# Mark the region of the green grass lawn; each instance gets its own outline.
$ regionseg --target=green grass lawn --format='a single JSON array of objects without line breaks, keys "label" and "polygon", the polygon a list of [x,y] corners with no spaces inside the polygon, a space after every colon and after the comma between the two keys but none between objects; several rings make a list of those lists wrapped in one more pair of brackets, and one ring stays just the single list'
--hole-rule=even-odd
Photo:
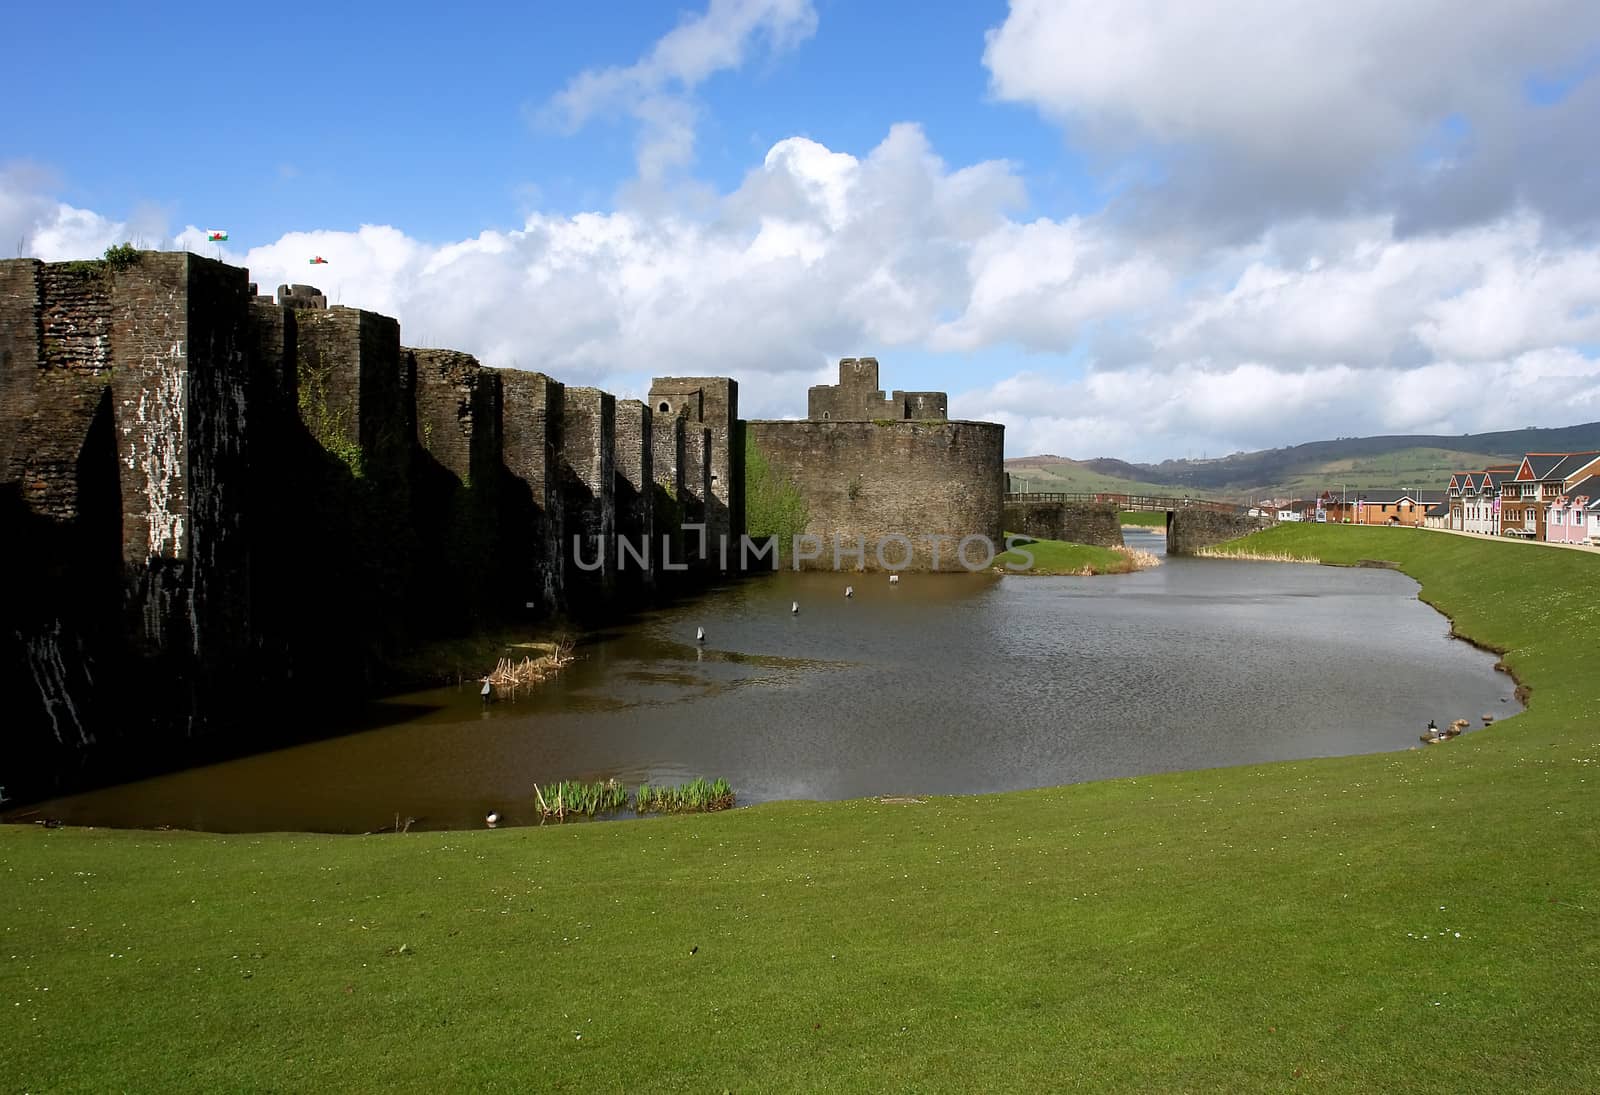
[{"label": "green grass lawn", "polygon": [[[1251,538],[1259,550],[1397,560],[1466,635],[1497,648],[1533,693],[1527,713],[1444,745],[1381,755],[1183,773],[989,796],[767,805],[715,815],[476,832],[344,837],[0,828],[0,1086],[13,1091],[720,1090],[1597,1091],[1600,1080],[1600,558],[1407,530],[1286,525]],[[1312,675],[1285,698],[1318,703]]]},{"label": "green grass lawn", "polygon": [[1122,511],[1120,515],[1120,523],[1124,525],[1133,525],[1143,527],[1159,528],[1166,529],[1166,511]]},{"label": "green grass lawn", "polygon": [[[1039,576],[1129,573],[1134,567],[1130,556],[1109,548],[1054,540],[1029,540],[1024,546],[1032,558],[1032,564],[1025,573]],[[1012,550],[997,555],[993,565],[999,569],[1025,565],[1029,562],[1020,551]]]}]

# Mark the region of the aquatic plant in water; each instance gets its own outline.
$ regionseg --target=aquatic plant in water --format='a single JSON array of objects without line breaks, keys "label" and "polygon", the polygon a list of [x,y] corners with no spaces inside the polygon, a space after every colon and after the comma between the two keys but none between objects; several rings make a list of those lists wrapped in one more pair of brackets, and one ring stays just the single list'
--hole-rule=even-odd
[{"label": "aquatic plant in water", "polygon": [[641,784],[636,794],[634,808],[636,813],[659,812],[712,812],[730,808],[734,803],[735,796],[726,780],[720,778],[709,781],[702,777],[675,787],[653,787],[647,783]]},{"label": "aquatic plant in water", "polygon": [[563,818],[570,814],[592,817],[597,813],[612,811],[626,807],[628,800],[627,791],[614,779],[589,783],[567,780],[542,787],[536,783],[534,789],[538,807],[544,817]]},{"label": "aquatic plant in water", "polygon": [[[593,817],[597,814],[615,811],[629,807],[629,793],[615,779],[588,783],[570,780],[544,785],[534,784],[536,806],[544,818],[564,819],[569,816]],[[648,782],[640,784],[631,805],[636,813],[711,812],[730,808],[734,803],[734,794],[725,779],[707,780],[702,777],[675,787],[653,787]]]}]

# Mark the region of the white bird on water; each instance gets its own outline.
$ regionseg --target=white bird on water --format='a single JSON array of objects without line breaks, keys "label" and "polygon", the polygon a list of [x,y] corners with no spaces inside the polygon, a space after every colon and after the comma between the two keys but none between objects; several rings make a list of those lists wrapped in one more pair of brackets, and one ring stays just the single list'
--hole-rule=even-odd
[{"label": "white bird on water", "polygon": [[490,811],[486,817],[486,823],[490,828],[494,828],[499,823],[499,814],[495,811]]},{"label": "white bird on water", "polygon": [[798,614],[799,610],[799,606],[797,601],[792,602],[791,611],[792,614]]},{"label": "white bird on water", "polygon": [[852,598],[854,593],[853,586],[847,586],[845,592],[845,596],[848,598]]},{"label": "white bird on water", "polygon": [[889,584],[894,585],[899,584],[899,574],[891,574],[889,578]]},{"label": "white bird on water", "polygon": [[697,641],[701,643],[705,642],[706,636],[703,627],[697,627],[696,637]]}]

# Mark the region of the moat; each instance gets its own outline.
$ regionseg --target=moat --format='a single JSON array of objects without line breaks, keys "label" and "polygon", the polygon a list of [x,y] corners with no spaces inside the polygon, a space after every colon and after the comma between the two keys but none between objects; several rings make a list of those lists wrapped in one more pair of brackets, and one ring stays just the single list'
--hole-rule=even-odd
[{"label": "moat", "polygon": [[[739,583],[658,612],[581,647],[579,661],[531,695],[483,708],[474,685],[398,697],[387,706],[391,721],[378,729],[29,807],[30,814],[84,824],[239,831],[298,830],[368,832],[412,816],[421,829],[480,827],[491,808],[511,824],[533,822],[532,782],[614,776],[628,784],[720,776],[732,783],[741,804],[787,799],[993,792],[1155,772],[1409,748],[1427,722],[1517,713],[1511,677],[1493,670],[1495,657],[1447,637],[1448,621],[1415,598],[1417,585],[1399,572],[1169,558],[1158,569],[1112,578],[1003,578],[987,575],[908,576],[892,587],[882,575],[785,574]],[[1129,542],[1159,549],[1160,539],[1130,533]]]}]

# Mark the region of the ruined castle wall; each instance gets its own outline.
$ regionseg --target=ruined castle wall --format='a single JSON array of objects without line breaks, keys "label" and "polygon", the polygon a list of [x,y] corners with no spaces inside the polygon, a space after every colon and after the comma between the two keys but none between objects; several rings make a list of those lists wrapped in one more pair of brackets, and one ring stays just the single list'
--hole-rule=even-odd
[{"label": "ruined castle wall", "polygon": [[892,402],[898,413],[893,417],[902,417],[909,420],[944,420],[948,418],[948,398],[945,392],[909,392],[895,391],[892,395]]},{"label": "ruined castle wall", "polygon": [[563,393],[562,490],[565,509],[565,531],[566,585],[570,601],[581,594],[591,600],[608,598],[614,585],[616,520],[614,455],[615,397],[593,387],[566,387]]},{"label": "ruined castle wall", "polygon": [[47,265],[27,259],[0,262],[0,405],[0,483],[10,483],[32,512],[60,521],[74,520],[80,512],[78,467],[83,445],[110,387],[110,273],[94,264]]},{"label": "ruined castle wall", "polygon": [[808,389],[808,417],[813,420],[856,421],[902,417],[898,410],[893,409],[879,386],[879,365],[876,358],[843,358],[839,363],[839,383],[835,385],[817,385]]},{"label": "ruined castle wall", "polygon": [[1004,509],[1005,531],[1034,538],[1063,541],[1106,547],[1124,546],[1119,511],[1115,505],[1105,503],[1051,502],[1006,502]]},{"label": "ruined castle wall", "polygon": [[[683,506],[685,523],[707,525],[707,499],[711,497],[712,473],[710,454],[714,448],[711,431],[699,425],[685,422],[685,445]],[[706,566],[717,554],[715,542],[707,531],[703,534],[688,533],[685,537],[685,557],[688,562],[698,567]]]},{"label": "ruined castle wall", "polygon": [[[926,423],[922,422],[751,421],[745,424],[748,436],[771,470],[796,485],[808,507],[807,533],[823,540],[822,556],[807,566],[832,568],[835,536],[843,543],[842,568],[880,569],[875,543],[889,534],[911,538],[910,569],[931,569],[934,561],[929,536],[945,537],[938,562],[941,570],[960,569],[956,556],[957,541],[969,535],[983,535],[1002,550],[1003,425],[967,422]],[[905,546],[892,542],[885,547],[885,562],[896,568],[906,556]],[[986,553],[979,545],[969,547],[968,558],[977,564]],[[858,561],[853,552],[858,540],[866,543],[865,559]]]},{"label": "ruined castle wall", "polygon": [[647,585],[653,583],[655,569],[659,564],[654,522],[653,417],[650,408],[638,400],[620,400],[615,403],[613,458],[617,534],[648,560],[641,570],[634,554],[623,556],[619,544],[618,555],[619,573],[625,580],[636,579]]},{"label": "ruined castle wall", "polygon": [[[568,388],[542,374],[484,368],[465,353],[401,349],[396,320],[357,309],[333,307],[311,286],[288,288],[277,301],[257,295],[245,271],[186,253],[142,253],[129,263],[0,261],[0,566],[29,577],[0,610],[0,783],[25,796],[101,753],[120,777],[167,753],[162,748],[206,736],[240,746],[281,743],[309,721],[282,719],[283,710],[328,714],[368,693],[418,641],[478,626],[566,610],[570,602],[615,607],[617,504],[627,530],[653,529],[659,566],[661,528],[697,518],[730,538],[742,528],[742,447],[738,444],[737,385],[724,377],[667,380],[678,398],[667,415],[625,402],[592,388]],[[584,558],[605,560],[593,574],[575,568],[572,533],[586,538]],[[217,720],[227,697],[245,694],[252,703]]]},{"label": "ruined castle wall", "polygon": [[124,726],[107,722],[120,639],[123,580],[119,475],[110,394],[110,273],[95,264],[76,264],[70,269],[26,259],[0,261],[0,568],[14,579],[0,603],[0,758],[0,779],[16,796],[48,790],[50,774],[70,767],[97,737],[113,738]]},{"label": "ruined castle wall", "polygon": [[[721,558],[717,545],[726,540],[732,542],[732,553],[736,555],[736,540],[744,525],[743,488],[743,450],[736,442],[738,431],[738,384],[726,377],[657,377],[652,382],[649,402],[659,416],[674,411],[686,419],[686,426],[691,432],[697,427],[704,427],[712,434],[704,455],[708,466],[709,487],[701,497],[712,559]],[[660,412],[662,405],[669,406],[669,412]]]},{"label": "ruined castle wall", "polygon": [[1275,524],[1271,518],[1256,518],[1245,515],[1200,508],[1188,508],[1174,512],[1168,522],[1167,555],[1192,555],[1204,548],[1246,535]]},{"label": "ruined castle wall", "polygon": [[248,679],[281,691],[281,683],[290,679],[309,686],[318,668],[332,664],[319,651],[297,658],[308,618],[313,618],[317,607],[308,601],[308,592],[315,588],[323,552],[306,551],[303,485],[323,453],[301,423],[297,406],[298,357],[296,312],[259,296],[249,304],[246,319],[248,475],[251,557],[249,595],[257,648]]},{"label": "ruined castle wall", "polygon": [[686,431],[685,420],[677,415],[655,416],[652,411],[652,476],[654,481],[651,492],[655,533],[655,551],[666,553],[656,564],[657,572],[664,573],[669,561],[673,565],[685,563],[683,523],[687,520],[684,490]]},{"label": "ruined castle wall", "polygon": [[560,611],[564,604],[565,515],[561,481],[564,385],[543,374],[509,369],[499,371],[502,387],[502,458],[507,480],[501,495],[503,508],[502,539],[503,573],[508,581],[513,606],[548,615]]},{"label": "ruined castle wall", "polygon": [[496,493],[500,484],[502,384],[499,372],[482,367],[471,355],[449,350],[418,349],[402,351],[415,362],[417,435],[411,483],[412,515],[419,549],[413,587],[422,599],[426,618],[417,621],[428,634],[457,634],[497,622],[502,612],[498,571],[500,503]]},{"label": "ruined castle wall", "polygon": [[345,628],[346,661],[352,674],[368,679],[384,657],[400,648],[409,633],[406,610],[417,552],[411,514],[411,473],[416,434],[415,358],[400,351],[398,323],[392,318],[356,309],[338,307],[330,309],[297,308],[297,407],[302,425],[317,445],[316,464],[301,483],[303,529],[326,551],[316,575],[319,587],[314,600],[329,628]]}]

